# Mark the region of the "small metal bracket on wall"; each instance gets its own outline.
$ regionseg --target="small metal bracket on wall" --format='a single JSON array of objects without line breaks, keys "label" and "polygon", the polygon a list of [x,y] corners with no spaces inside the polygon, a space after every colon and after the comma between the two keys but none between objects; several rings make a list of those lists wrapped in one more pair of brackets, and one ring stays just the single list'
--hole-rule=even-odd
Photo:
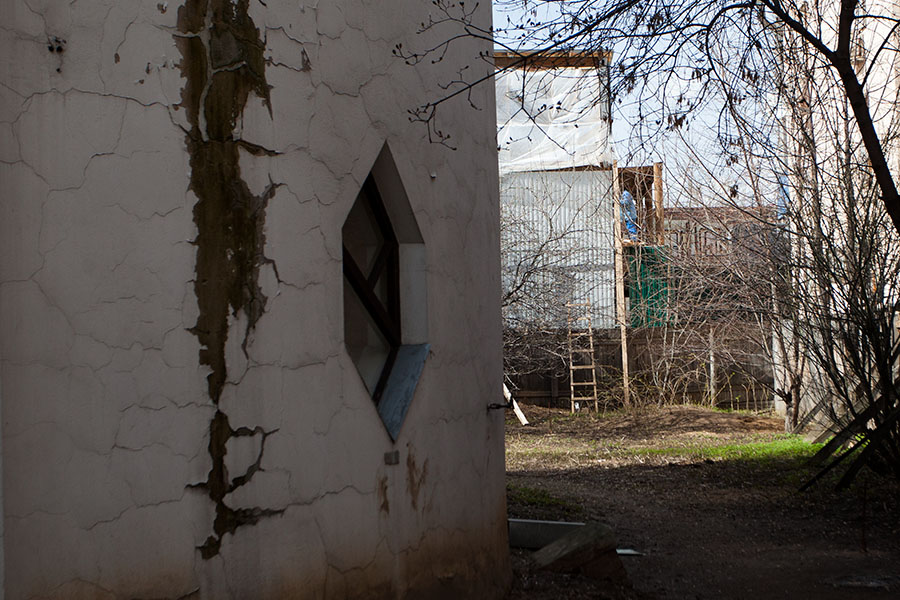
[{"label": "small metal bracket on wall", "polygon": [[528,425],[529,423],[523,412],[515,401],[507,386],[504,383],[503,390],[504,397],[507,401],[505,404],[495,403],[487,405],[488,411],[498,409],[513,409],[517,417],[522,425]]}]

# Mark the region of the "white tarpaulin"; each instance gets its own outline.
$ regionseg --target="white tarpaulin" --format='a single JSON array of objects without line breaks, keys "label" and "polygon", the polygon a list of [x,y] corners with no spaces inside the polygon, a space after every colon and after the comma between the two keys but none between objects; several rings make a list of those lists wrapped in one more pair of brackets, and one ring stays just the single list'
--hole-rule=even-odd
[{"label": "white tarpaulin", "polygon": [[614,158],[609,139],[610,128],[608,99],[606,92],[605,71],[585,68],[561,68],[537,70],[512,69],[496,76],[499,161],[500,173],[565,169],[576,167],[609,165]]}]

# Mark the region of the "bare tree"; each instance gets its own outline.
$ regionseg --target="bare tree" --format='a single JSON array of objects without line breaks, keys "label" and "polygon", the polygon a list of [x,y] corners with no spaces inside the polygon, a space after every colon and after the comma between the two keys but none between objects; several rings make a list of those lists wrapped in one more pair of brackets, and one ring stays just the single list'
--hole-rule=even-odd
[{"label": "bare tree", "polygon": [[[496,5],[512,16],[489,31],[478,27],[472,17],[481,5],[450,0],[434,0],[435,16],[421,26],[422,30],[446,29],[444,40],[436,46],[418,49],[396,48],[396,53],[414,65],[426,60],[440,61],[456,40],[465,37],[493,38],[496,44],[519,54],[523,61],[553,50],[576,50],[580,52],[614,51],[618,57],[612,80],[613,96],[638,106],[633,121],[642,141],[651,142],[668,129],[684,127],[711,107],[729,116],[741,103],[747,106],[773,92],[769,68],[783,59],[786,36],[803,42],[805,54],[828,72],[850,109],[850,121],[857,130],[881,195],[882,203],[896,229],[900,232],[900,198],[871,104],[867,100],[875,65],[895,62],[898,47],[895,36],[900,22],[890,2],[873,2],[874,10],[866,10],[864,0],[837,0],[815,4],[794,0],[746,0],[728,3],[717,0],[677,2],[666,0],[496,0]],[[482,56],[485,62],[447,83],[448,94],[412,111],[412,118],[428,124],[429,134],[442,141],[446,135],[435,125],[438,106],[494,76],[489,57]],[[860,64],[857,48],[862,29],[878,37],[868,44],[870,55]],[[726,119],[720,123],[720,141],[725,147],[733,143],[733,125]]]},{"label": "bare tree", "polygon": [[[869,144],[864,133],[855,131],[852,124],[858,113],[851,99],[835,93],[836,82],[821,78],[821,64],[811,56],[798,51],[792,55],[792,80],[784,92],[793,101],[786,105],[785,145],[797,148],[783,164],[797,191],[791,200],[792,266],[799,294],[780,298],[781,305],[798,312],[804,322],[794,330],[811,361],[811,381],[825,382],[816,407],[838,426],[836,439],[823,450],[822,459],[853,438],[856,443],[835,462],[854,457],[841,482],[847,484],[865,463],[877,471],[900,475],[900,409],[895,378],[900,349],[897,344],[897,313],[900,308],[900,239],[878,202],[880,180],[869,161]],[[881,94],[876,109],[882,143],[888,152],[896,152],[899,131],[896,84],[889,79],[867,91]],[[867,64],[862,39],[855,53],[856,67],[870,73],[879,66]],[[812,106],[830,106],[823,115],[811,111]],[[806,40],[784,42],[810,45]]]},{"label": "bare tree", "polygon": [[[702,205],[703,199],[694,197],[691,205],[669,209],[667,216],[668,243],[666,247],[667,280],[666,299],[668,314],[664,324],[649,331],[653,343],[645,350],[653,356],[650,377],[656,387],[669,398],[701,398],[712,405],[720,404],[723,393],[727,394],[729,405],[762,409],[770,406],[772,372],[769,340],[771,294],[765,282],[769,263],[765,245],[770,234],[766,211],[722,205]],[[636,249],[635,260],[641,260],[641,251]]]}]

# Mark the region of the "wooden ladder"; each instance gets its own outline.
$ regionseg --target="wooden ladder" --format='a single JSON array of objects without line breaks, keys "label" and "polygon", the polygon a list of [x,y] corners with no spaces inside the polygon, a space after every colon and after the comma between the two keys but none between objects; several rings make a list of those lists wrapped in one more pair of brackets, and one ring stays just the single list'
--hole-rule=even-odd
[{"label": "wooden ladder", "polygon": [[568,312],[567,320],[570,381],[570,405],[573,413],[583,407],[583,403],[592,402],[596,413],[599,409],[599,405],[591,312],[591,303],[570,303],[566,305]]}]

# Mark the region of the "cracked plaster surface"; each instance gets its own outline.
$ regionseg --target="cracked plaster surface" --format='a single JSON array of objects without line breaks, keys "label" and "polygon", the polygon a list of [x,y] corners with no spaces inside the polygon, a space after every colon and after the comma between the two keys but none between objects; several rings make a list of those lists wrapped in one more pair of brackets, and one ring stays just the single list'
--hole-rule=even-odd
[{"label": "cracked plaster surface", "polygon": [[[416,44],[413,28],[424,8],[415,2],[390,10],[363,2],[237,2],[258,32],[268,91],[251,95],[223,132],[237,142],[236,166],[250,196],[266,199],[263,243],[255,281],[265,305],[256,317],[234,306],[225,320],[223,355],[226,371],[219,394],[211,399],[199,337],[189,331],[198,324],[196,191],[186,135],[194,125],[182,97],[186,82],[179,40],[195,35],[178,24],[180,2],[14,0],[0,5],[0,54],[9,57],[0,73],[0,176],[8,193],[0,204],[0,372],[3,385],[4,508],[8,598],[47,597],[288,597],[319,589],[324,597],[346,597],[362,590],[394,596],[455,579],[497,591],[496,570],[503,568],[502,416],[484,411],[498,382],[499,354],[472,354],[500,333],[490,316],[496,303],[472,298],[490,295],[496,278],[483,267],[493,257],[497,216],[490,168],[493,118],[454,108],[468,122],[484,121],[484,130],[455,130],[460,144],[473,150],[453,154],[428,144],[404,114],[453,70],[416,73],[389,55],[394,43]],[[427,242],[432,354],[399,442],[400,466],[384,466],[383,453],[393,448],[342,345],[340,228],[361,184],[387,139]],[[219,554],[205,561],[197,549],[207,541],[216,518],[215,504],[193,485],[210,479],[210,423],[227,414],[229,430],[249,433],[226,438],[220,464],[231,489],[221,499],[237,511],[261,507],[272,515],[222,536]],[[474,546],[491,558],[478,566],[465,566]]]}]

